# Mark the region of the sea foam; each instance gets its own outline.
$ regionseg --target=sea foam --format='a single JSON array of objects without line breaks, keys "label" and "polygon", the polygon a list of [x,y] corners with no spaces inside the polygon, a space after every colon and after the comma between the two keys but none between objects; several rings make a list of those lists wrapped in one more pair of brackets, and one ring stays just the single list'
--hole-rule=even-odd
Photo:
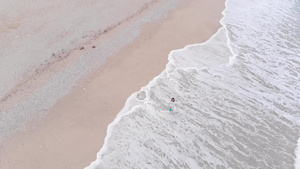
[{"label": "sea foam", "polygon": [[[299,150],[296,151],[299,141],[299,110],[300,90],[299,85],[300,69],[300,40],[299,9],[295,1],[289,2],[278,0],[258,0],[250,1],[228,0],[221,20],[222,28],[209,40],[203,44],[191,45],[179,50],[172,51],[169,56],[169,61],[164,71],[138,92],[132,94],[128,99],[125,106],[108,129],[104,145],[97,155],[97,159],[86,169],[113,168],[262,168],[299,168]],[[175,114],[169,114],[168,107],[173,96],[176,100],[176,109]]]}]

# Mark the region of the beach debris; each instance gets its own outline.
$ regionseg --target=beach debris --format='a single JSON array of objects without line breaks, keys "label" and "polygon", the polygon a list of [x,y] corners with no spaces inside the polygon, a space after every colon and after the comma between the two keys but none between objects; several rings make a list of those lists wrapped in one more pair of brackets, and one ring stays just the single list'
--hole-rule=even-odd
[{"label": "beach debris", "polygon": [[97,46],[92,46],[92,48],[95,48]]},{"label": "beach debris", "polygon": [[83,50],[84,48],[85,47],[81,47],[80,50]]}]

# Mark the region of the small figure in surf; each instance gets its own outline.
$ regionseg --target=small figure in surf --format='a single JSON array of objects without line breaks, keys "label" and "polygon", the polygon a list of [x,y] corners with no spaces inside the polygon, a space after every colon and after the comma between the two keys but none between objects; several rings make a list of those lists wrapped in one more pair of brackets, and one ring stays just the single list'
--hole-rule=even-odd
[{"label": "small figure in surf", "polygon": [[175,99],[173,98],[172,97],[169,110],[171,114],[174,113],[175,103]]}]

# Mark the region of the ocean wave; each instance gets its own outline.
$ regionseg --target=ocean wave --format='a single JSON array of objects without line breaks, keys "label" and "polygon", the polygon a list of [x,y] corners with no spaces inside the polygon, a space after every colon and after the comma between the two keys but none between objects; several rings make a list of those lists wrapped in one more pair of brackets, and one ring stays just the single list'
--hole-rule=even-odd
[{"label": "ocean wave", "polygon": [[[294,15],[294,2],[264,0],[246,1],[228,0],[221,22],[222,26],[214,36],[203,44],[189,45],[183,49],[172,51],[169,55],[169,61],[164,71],[138,92],[132,94],[128,99],[125,106],[113,122],[109,125],[104,145],[97,155],[97,160],[85,169],[114,168],[273,168],[290,168],[297,167],[295,151],[299,136],[299,101],[300,92],[299,85],[300,66],[299,49],[300,45],[299,34],[299,16]],[[174,113],[170,115],[168,107],[173,96],[176,100]]]}]

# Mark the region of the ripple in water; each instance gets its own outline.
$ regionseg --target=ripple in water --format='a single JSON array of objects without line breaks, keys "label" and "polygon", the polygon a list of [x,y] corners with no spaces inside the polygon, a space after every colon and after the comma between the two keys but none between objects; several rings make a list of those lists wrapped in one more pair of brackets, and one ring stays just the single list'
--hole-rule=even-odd
[{"label": "ripple in water", "polygon": [[[297,168],[295,152],[299,136],[300,82],[300,33],[299,10],[296,6],[297,1],[287,2],[279,0],[251,1],[227,0],[222,22],[223,26],[210,40],[203,44],[191,45],[180,50],[172,51],[166,69],[138,93],[134,93],[127,101],[126,105],[115,120],[109,127],[104,147],[100,150],[96,161],[86,168],[192,168],[256,168],[269,169],[280,168]],[[168,111],[169,101],[171,97],[176,97],[176,113],[171,115]]]}]

